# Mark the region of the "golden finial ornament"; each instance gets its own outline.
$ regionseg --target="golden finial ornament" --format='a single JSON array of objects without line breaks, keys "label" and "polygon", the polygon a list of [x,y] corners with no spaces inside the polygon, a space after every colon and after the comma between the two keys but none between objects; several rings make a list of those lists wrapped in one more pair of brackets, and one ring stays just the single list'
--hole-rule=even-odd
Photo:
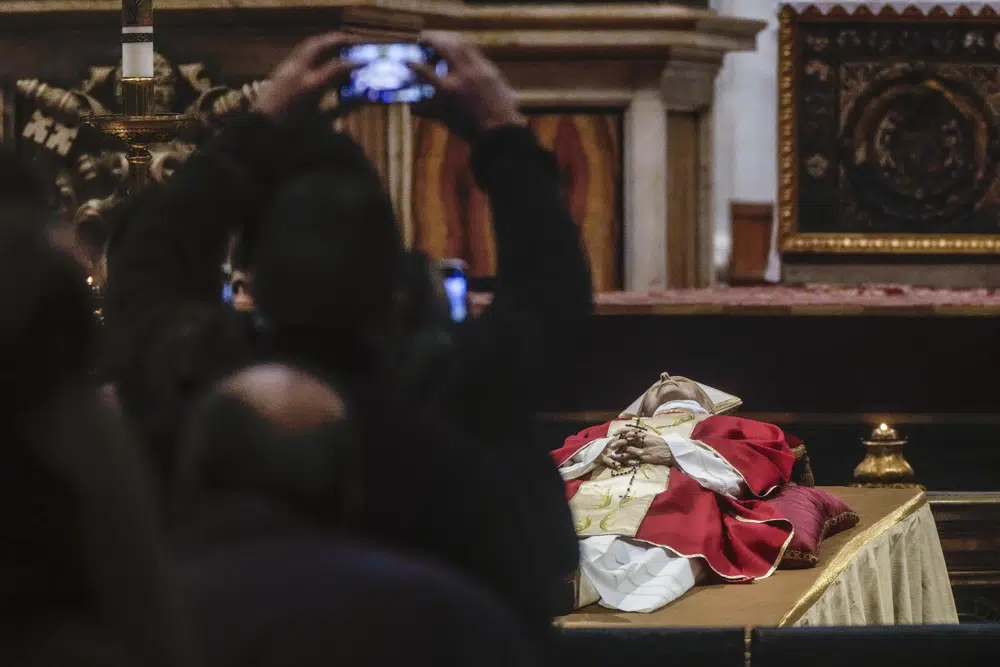
[{"label": "golden finial ornament", "polygon": [[854,486],[861,487],[905,488],[924,488],[916,483],[914,470],[904,457],[903,448],[908,441],[899,435],[896,429],[886,423],[882,423],[872,431],[868,439],[862,440],[866,448],[866,454],[863,460],[854,470]]}]

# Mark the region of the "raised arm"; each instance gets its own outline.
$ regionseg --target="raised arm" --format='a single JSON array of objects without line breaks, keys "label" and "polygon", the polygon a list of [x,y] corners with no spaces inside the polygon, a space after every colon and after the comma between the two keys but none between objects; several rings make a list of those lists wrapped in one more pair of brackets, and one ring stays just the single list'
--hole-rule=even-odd
[{"label": "raised arm", "polygon": [[104,304],[107,321],[113,327],[129,327],[155,309],[175,307],[181,300],[218,303],[221,298],[220,267],[224,260],[229,237],[252,214],[259,202],[253,195],[260,191],[260,165],[265,164],[278,141],[278,129],[263,116],[251,116],[227,128],[198,151],[164,184],[153,186],[126,203],[108,248],[108,281]]},{"label": "raised arm", "polygon": [[[487,193],[492,211],[498,261],[494,299],[487,311],[460,331],[450,366],[452,397],[473,426],[501,418],[497,408],[513,401],[530,410],[537,410],[537,398],[583,347],[586,323],[593,309],[590,276],[579,233],[561,193],[558,168],[551,153],[541,148],[520,112],[516,95],[493,64],[475,49],[451,36],[432,35],[427,40],[450,62],[451,73],[435,83],[441,92],[439,117],[451,130],[472,142],[472,168],[479,186]],[[482,377],[493,379],[489,387],[481,386]]]},{"label": "raised arm", "polygon": [[294,140],[299,111],[310,119],[317,114],[308,106],[318,94],[346,75],[350,66],[333,56],[348,39],[338,33],[330,33],[304,41],[276,68],[256,99],[256,112],[235,120],[215,138],[194,154],[167,183],[147,190],[127,204],[108,249],[109,272],[105,306],[107,321],[114,327],[130,326],[154,310],[173,307],[180,301],[220,302],[220,270],[230,234],[252,219],[266,195],[269,185],[295,162],[304,160]]},{"label": "raised arm", "polygon": [[492,211],[498,263],[495,296],[485,315],[505,324],[529,322],[558,327],[558,331],[547,330],[549,341],[571,333],[592,311],[592,289],[589,271],[578,230],[561,193],[558,169],[553,155],[540,147],[534,134],[523,125],[511,124],[493,130],[480,139],[473,152],[473,168],[479,185],[488,195]]}]

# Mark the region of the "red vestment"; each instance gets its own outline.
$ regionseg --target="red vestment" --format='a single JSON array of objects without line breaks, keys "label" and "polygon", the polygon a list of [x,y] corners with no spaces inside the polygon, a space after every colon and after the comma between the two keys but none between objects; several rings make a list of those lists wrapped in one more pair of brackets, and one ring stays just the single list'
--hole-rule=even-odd
[{"label": "red vestment", "polygon": [[[773,425],[732,416],[708,416],[695,426],[690,438],[711,448],[739,472],[756,499],[734,500],[705,488],[677,467],[671,471],[666,490],[656,496],[639,526],[635,539],[666,548],[680,556],[694,557],[701,556],[718,577],[730,582],[742,582],[766,577],[774,571],[792,534],[791,523],[761,499],[788,481],[795,459],[781,429]],[[566,439],[564,446],[552,453],[556,465],[561,466],[577,452],[596,439],[607,437],[610,422],[586,429]],[[566,482],[567,500],[572,499],[581,485],[590,475]]]}]

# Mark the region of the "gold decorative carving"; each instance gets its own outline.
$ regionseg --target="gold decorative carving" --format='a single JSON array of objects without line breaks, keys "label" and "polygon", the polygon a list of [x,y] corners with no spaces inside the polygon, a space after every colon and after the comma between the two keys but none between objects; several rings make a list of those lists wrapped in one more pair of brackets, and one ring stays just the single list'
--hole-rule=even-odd
[{"label": "gold decorative carving", "polygon": [[[151,109],[154,115],[126,121],[114,111],[124,106],[121,67],[93,66],[86,80],[71,88],[62,88],[32,78],[16,82],[15,90],[26,105],[28,118],[18,118],[17,131],[21,139],[57,157],[54,177],[60,205],[75,227],[77,239],[86,250],[92,265],[92,273],[98,284],[103,282],[103,251],[108,232],[107,217],[125,194],[127,185],[135,176],[126,157],[131,147],[141,145],[148,150],[148,177],[153,181],[163,181],[194,151],[194,145],[189,140],[197,128],[211,126],[224,115],[248,110],[264,82],[252,82],[235,89],[214,84],[201,63],[182,64],[176,67],[161,54],[156,54]],[[104,135],[116,138],[120,144],[110,146],[95,136],[81,137],[88,127]],[[182,90],[186,102],[178,105]]]},{"label": "gold decorative carving", "polygon": [[786,249],[785,244],[795,232],[797,217],[797,185],[796,160],[797,144],[796,140],[797,128],[794,98],[795,82],[794,55],[794,30],[795,12],[787,7],[782,9],[779,20],[779,151],[778,155],[779,169],[779,226],[782,250]]},{"label": "gold decorative carving", "polygon": [[895,429],[884,423],[873,430],[869,438],[862,443],[866,446],[866,456],[854,471],[855,486],[867,487],[924,488],[914,482],[914,470],[903,455],[903,448],[907,442],[905,438],[901,438]]},{"label": "gold decorative carving", "polygon": [[911,254],[1000,254],[1000,238],[987,235],[972,235],[956,237],[942,237],[928,238],[922,235],[796,234],[782,239],[782,251],[846,254],[884,254],[888,253]]}]

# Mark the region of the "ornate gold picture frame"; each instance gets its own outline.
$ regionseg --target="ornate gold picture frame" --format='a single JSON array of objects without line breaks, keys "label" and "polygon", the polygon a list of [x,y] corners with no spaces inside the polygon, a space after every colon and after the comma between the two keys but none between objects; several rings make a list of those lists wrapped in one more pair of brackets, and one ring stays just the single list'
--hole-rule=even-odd
[{"label": "ornate gold picture frame", "polygon": [[953,2],[928,8],[889,3],[875,14],[863,5],[817,7],[805,2],[782,6],[779,33],[779,247],[783,254],[931,255],[1000,254],[1000,15],[988,5],[975,11]]}]

